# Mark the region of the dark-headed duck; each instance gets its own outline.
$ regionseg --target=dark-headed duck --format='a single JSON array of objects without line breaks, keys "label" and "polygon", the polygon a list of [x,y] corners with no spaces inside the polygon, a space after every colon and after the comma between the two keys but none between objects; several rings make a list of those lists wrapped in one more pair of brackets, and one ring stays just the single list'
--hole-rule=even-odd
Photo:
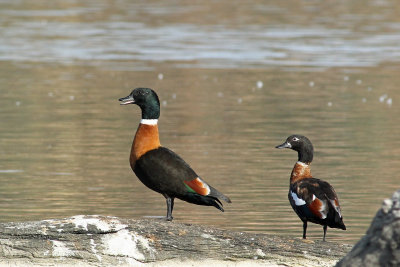
[{"label": "dark-headed duck", "polygon": [[166,198],[167,208],[167,214],[166,218],[169,222],[173,219],[172,214],[175,198],[199,205],[213,206],[224,212],[220,199],[230,203],[230,199],[205,182],[180,156],[160,144],[158,127],[157,125],[160,114],[160,103],[157,94],[151,88],[136,88],[128,96],[119,99],[121,105],[134,104],[138,105],[141,109],[142,113],[142,117],[134,138],[130,155],[130,165],[132,169],[141,182],[149,188],[161,194]]},{"label": "dark-headed duck", "polygon": [[310,165],[313,159],[313,145],[307,137],[300,135],[293,135],[288,137],[284,143],[275,148],[288,148],[298,152],[298,160],[294,166],[290,178],[290,187],[288,196],[291,206],[299,217],[303,222],[303,238],[306,239],[307,222],[309,221],[323,226],[324,235],[322,240],[325,241],[327,226],[334,228],[338,228],[346,230],[341,213],[341,210],[336,192],[330,184],[322,180],[312,177],[310,169]]}]

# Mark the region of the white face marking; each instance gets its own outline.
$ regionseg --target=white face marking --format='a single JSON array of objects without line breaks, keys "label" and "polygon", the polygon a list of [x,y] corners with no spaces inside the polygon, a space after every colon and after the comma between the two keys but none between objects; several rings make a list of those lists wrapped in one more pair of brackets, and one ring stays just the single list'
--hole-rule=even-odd
[{"label": "white face marking", "polygon": [[295,141],[299,141],[299,138],[295,137],[294,136],[292,140]]},{"label": "white face marking", "polygon": [[306,202],[302,199],[297,196],[297,194],[292,191],[290,191],[292,199],[295,201],[295,205],[297,206],[301,206],[306,204]]},{"label": "white face marking", "polygon": [[158,119],[141,119],[140,123],[142,124],[151,125],[157,125],[158,121]]}]

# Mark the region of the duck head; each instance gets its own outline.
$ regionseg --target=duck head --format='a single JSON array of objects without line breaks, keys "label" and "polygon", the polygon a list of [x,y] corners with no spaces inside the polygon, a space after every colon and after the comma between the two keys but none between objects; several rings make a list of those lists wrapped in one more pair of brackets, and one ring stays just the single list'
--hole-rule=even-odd
[{"label": "duck head", "polygon": [[142,112],[142,119],[158,119],[160,115],[160,104],[159,99],[155,91],[149,88],[136,88],[127,96],[119,99],[121,105],[136,104],[141,108]]},{"label": "duck head", "polygon": [[283,144],[276,146],[277,149],[288,148],[294,150],[298,152],[298,161],[308,164],[312,163],[313,157],[313,146],[311,142],[307,137],[300,135],[290,135]]}]

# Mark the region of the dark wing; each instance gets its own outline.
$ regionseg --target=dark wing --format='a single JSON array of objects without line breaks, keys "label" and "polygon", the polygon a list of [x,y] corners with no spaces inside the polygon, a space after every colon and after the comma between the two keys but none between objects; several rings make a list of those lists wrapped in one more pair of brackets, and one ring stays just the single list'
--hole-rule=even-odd
[{"label": "dark wing", "polygon": [[174,152],[164,147],[160,147],[160,148],[149,151],[140,158],[136,163],[134,170],[138,177],[139,177],[138,173],[146,177],[146,180],[154,181],[161,191],[180,197],[189,193],[197,194],[203,196],[208,196],[216,198],[220,198],[228,202],[230,202],[229,198],[228,198],[209,185],[197,175],[193,169],[178,155]]},{"label": "dark wing", "polygon": [[313,217],[318,220],[332,220],[337,221],[342,218],[339,204],[337,196],[332,186],[328,183],[319,179],[315,178],[307,178],[299,181],[293,184],[289,193],[289,198],[292,198],[291,201],[293,204],[304,211],[303,213],[310,219]]}]

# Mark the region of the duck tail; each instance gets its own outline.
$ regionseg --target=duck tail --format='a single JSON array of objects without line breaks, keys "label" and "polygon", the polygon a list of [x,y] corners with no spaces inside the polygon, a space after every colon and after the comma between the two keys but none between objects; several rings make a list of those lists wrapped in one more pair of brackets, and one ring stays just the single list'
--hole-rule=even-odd
[{"label": "duck tail", "polygon": [[210,186],[209,185],[210,189],[210,192],[208,196],[210,196],[217,199],[219,203],[221,203],[219,199],[221,199],[228,203],[232,203],[232,202],[229,197],[226,196],[214,188]]},{"label": "duck tail", "polygon": [[224,212],[223,206],[221,202],[218,198],[209,195],[205,196],[204,196],[194,193],[189,193],[182,197],[180,197],[181,199],[193,204],[209,206],[213,206],[223,212]]},{"label": "duck tail", "polygon": [[207,202],[221,211],[224,212],[223,205],[219,199],[217,198],[212,197],[208,197]]},{"label": "duck tail", "polygon": [[341,215],[340,207],[339,206],[335,206],[331,203],[333,202],[328,202],[328,204],[330,207],[329,213],[332,214],[329,216],[328,214],[328,221],[330,221],[330,224],[328,224],[329,227],[334,228],[338,228],[344,230],[346,230],[346,227],[344,223],[343,222],[343,218]]},{"label": "duck tail", "polygon": [[339,224],[338,223],[338,228],[343,229],[341,230],[346,230],[346,227],[342,220],[342,217]]}]

